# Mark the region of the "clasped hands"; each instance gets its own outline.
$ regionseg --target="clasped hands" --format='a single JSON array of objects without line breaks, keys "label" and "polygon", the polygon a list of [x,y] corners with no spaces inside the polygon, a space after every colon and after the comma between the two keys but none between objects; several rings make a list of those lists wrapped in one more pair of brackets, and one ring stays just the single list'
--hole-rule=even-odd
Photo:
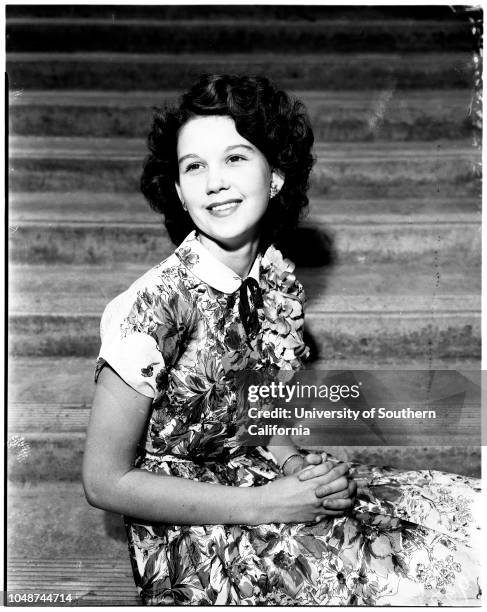
[{"label": "clasped hands", "polygon": [[[317,453],[310,453],[305,456],[303,466],[292,473],[301,481],[307,481],[313,478],[321,477],[320,484],[316,487],[315,492],[316,497],[320,500],[322,508],[321,515],[334,516],[338,516],[342,515],[351,509],[355,502],[357,487],[355,480],[349,474],[349,465],[343,462],[335,463],[326,460],[326,453],[321,454]],[[318,515],[316,519],[317,523],[324,516]]]}]

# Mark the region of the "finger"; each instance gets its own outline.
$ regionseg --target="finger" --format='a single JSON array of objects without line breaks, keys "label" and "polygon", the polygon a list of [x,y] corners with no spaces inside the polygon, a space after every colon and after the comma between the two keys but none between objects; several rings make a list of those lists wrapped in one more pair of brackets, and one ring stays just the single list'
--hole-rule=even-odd
[{"label": "finger", "polygon": [[347,489],[333,493],[327,496],[328,499],[355,497],[357,489],[357,485],[355,481],[349,480]]},{"label": "finger", "polygon": [[339,492],[348,491],[348,479],[344,476],[339,477],[341,478],[336,479],[330,483],[319,485],[315,490],[315,495],[318,497],[327,497],[332,494]]},{"label": "finger", "polygon": [[349,498],[343,499],[328,499],[328,498],[322,501],[323,508],[327,510],[336,510],[334,511],[343,510],[347,510],[353,507],[355,501]]},{"label": "finger", "polygon": [[325,517],[338,517],[343,516],[351,512],[351,508],[344,510],[327,510],[323,509],[323,514],[324,512]]},{"label": "finger", "polygon": [[326,476],[328,477],[322,482],[328,482],[339,477],[348,472],[349,467],[347,463],[332,464],[329,460],[324,463],[311,467],[307,467],[299,473],[298,477],[302,482],[314,478]]},{"label": "finger", "polygon": [[298,477],[301,481],[320,477],[320,484],[325,484],[334,480],[348,473],[349,467],[347,463],[341,463],[334,465],[328,461],[323,464],[307,468],[299,473]]},{"label": "finger", "polygon": [[304,481],[308,480],[317,476],[323,475],[328,473],[333,467],[332,463],[326,462],[315,466],[310,466],[305,468],[299,472],[298,477],[299,480]]},{"label": "finger", "polygon": [[322,458],[321,454],[314,453],[310,453],[304,457],[305,463],[309,465],[314,465],[321,464],[322,462]]}]

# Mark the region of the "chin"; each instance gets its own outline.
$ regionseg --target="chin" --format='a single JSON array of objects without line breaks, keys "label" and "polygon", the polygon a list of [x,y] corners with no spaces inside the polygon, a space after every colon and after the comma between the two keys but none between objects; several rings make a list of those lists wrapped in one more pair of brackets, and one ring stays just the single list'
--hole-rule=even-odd
[{"label": "chin", "polygon": [[258,236],[259,232],[254,230],[251,228],[247,228],[241,231],[236,232],[234,227],[228,227],[228,231],[220,231],[223,229],[219,227],[219,231],[210,232],[206,233],[206,236],[217,242],[230,246],[242,246],[246,243],[251,242]]}]

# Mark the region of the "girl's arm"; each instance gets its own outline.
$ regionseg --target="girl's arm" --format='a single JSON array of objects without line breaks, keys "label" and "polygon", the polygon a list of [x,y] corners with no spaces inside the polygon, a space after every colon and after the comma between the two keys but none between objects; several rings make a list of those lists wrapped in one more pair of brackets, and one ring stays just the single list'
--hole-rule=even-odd
[{"label": "girl's arm", "polygon": [[250,524],[313,521],[317,517],[350,507],[350,501],[345,499],[332,499],[326,508],[314,493],[318,485],[328,486],[331,492],[343,490],[346,486],[345,470],[340,466],[317,478],[302,482],[294,475],[260,487],[233,487],[210,483],[201,483],[187,479],[153,473],[133,467],[137,444],[145,428],[151,407],[151,399],[132,389],[111,368],[105,367],[99,375],[88,431],[83,466],[83,483],[88,501],[96,507],[150,521],[174,524]]},{"label": "girl's arm", "polygon": [[98,378],[88,430],[83,465],[83,484],[88,502],[96,507],[146,520],[184,524],[238,523],[257,524],[255,489],[224,486],[157,474],[133,467],[137,444],[147,423],[152,400],[131,388],[110,367],[104,367]]}]

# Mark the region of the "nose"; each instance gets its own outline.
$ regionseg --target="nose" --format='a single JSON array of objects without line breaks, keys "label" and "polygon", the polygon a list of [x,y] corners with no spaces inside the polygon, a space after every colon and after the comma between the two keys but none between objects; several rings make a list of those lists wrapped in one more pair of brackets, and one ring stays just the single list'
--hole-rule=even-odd
[{"label": "nose", "polygon": [[207,193],[215,193],[228,188],[228,182],[225,173],[224,169],[218,165],[208,166],[207,179],[207,185],[206,187]]}]

